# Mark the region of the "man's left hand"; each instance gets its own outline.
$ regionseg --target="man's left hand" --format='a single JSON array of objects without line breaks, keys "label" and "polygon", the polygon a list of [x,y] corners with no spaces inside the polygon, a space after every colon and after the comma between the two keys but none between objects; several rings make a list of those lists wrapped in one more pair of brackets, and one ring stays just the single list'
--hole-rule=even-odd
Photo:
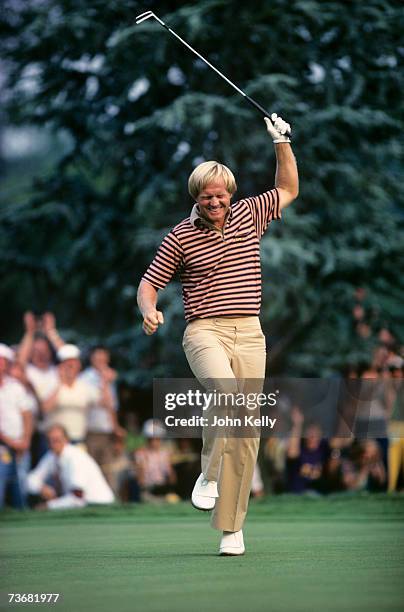
[{"label": "man's left hand", "polygon": [[264,118],[267,128],[267,129],[273,140],[274,144],[283,143],[290,143],[291,128],[290,124],[286,122],[280,117],[278,117],[276,113],[273,113],[270,119],[266,117]]}]

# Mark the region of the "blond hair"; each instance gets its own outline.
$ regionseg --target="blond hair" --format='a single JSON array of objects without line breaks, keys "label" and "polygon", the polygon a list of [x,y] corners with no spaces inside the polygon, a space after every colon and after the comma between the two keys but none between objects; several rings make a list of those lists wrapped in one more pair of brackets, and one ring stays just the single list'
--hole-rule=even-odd
[{"label": "blond hair", "polygon": [[194,169],[189,178],[188,183],[188,189],[192,198],[196,200],[203,189],[204,189],[209,183],[222,178],[228,192],[232,195],[234,194],[237,188],[236,182],[233,174],[229,168],[219,162],[213,161],[208,161],[200,164]]}]

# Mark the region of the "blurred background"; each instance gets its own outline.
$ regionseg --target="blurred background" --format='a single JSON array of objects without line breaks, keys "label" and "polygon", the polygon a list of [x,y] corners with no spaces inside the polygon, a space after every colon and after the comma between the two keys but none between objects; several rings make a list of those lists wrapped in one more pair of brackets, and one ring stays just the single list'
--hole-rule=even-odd
[{"label": "blurred background", "polygon": [[[272,0],[251,5],[229,0],[186,2],[146,1],[4,0],[1,25],[1,295],[2,339],[13,344],[22,333],[22,312],[53,310],[67,339],[89,343],[102,340],[116,353],[122,378],[138,387],[149,387],[153,376],[176,376],[190,372],[179,348],[184,325],[180,285],[172,283],[160,296],[167,324],[152,338],[143,337],[135,304],[136,287],[162,238],[172,226],[188,214],[192,203],[187,192],[187,179],[194,166],[202,160],[217,159],[230,166],[238,179],[238,197],[257,194],[274,184],[274,151],[261,116],[222,80],[152,20],[135,27],[134,16],[150,8],[266,108],[285,117],[293,126],[293,146],[299,165],[301,187],[299,199],[262,241],[263,279],[262,321],[271,349],[270,371],[306,376],[328,375],[364,357],[382,327],[388,327],[395,337],[403,337],[403,191],[399,182],[402,157],[402,4],[393,0],[358,2]],[[366,305],[361,334],[355,334],[352,314],[357,288],[363,288]]]},{"label": "blurred background", "polygon": [[[217,159],[230,167],[238,178],[238,197],[258,194],[274,185],[275,154],[262,117],[210,69],[178,43],[154,20],[135,26],[135,16],[150,8],[264,107],[291,122],[301,181],[299,198],[262,239],[263,287],[262,323],[269,349],[269,375],[304,377],[342,376],[401,379],[403,368],[404,308],[403,246],[404,242],[404,198],[402,185],[403,3],[393,0],[354,2],[302,0],[240,3],[233,0],[205,0],[189,3],[122,0],[3,0],[1,20],[0,208],[1,312],[1,341],[17,348],[15,375],[32,397],[35,431],[31,448],[31,468],[46,451],[43,406],[64,366],[55,367],[55,352],[67,341],[81,347],[81,364],[90,382],[111,387],[116,416],[87,432],[108,441],[109,460],[89,449],[108,477],[106,463],[114,462],[117,474],[133,475],[139,489],[145,484],[142,449],[161,452],[145,433],[152,409],[152,378],[191,375],[180,345],[185,326],[179,281],[172,282],[159,296],[166,323],[153,338],[144,336],[136,303],[136,288],[164,235],[191,210],[186,180],[194,167],[203,160]],[[379,442],[355,447],[344,468],[342,450],[353,442],[334,443],[321,455],[320,470],[334,469],[338,480],[322,479],[322,492],[371,487],[375,470],[376,490],[387,489],[387,421],[395,410],[403,435],[403,396],[396,384],[392,401],[378,405]],[[300,450],[280,441],[265,443],[255,487],[259,491],[293,491],[286,464],[300,455]],[[167,468],[164,478],[188,485],[176,493],[186,498],[198,469],[198,445],[180,439],[174,450],[176,476]],[[317,454],[322,434],[318,427],[305,441]],[[140,491],[130,493],[127,476],[124,494],[114,485],[116,496],[136,501]],[[290,412],[292,426],[303,422],[297,405]],[[401,458],[396,461],[393,490],[398,485]]]},{"label": "blurred background", "polygon": [[[2,544],[7,555],[7,593],[61,593],[60,609],[150,609],[267,609],[269,599],[274,609],[322,609],[399,609],[403,599],[403,559],[398,524],[403,506],[404,492],[404,274],[403,105],[404,13],[402,0],[203,0],[178,2],[162,0],[0,0],[0,508],[80,507],[90,503],[87,515],[80,513],[47,525],[41,513],[21,513],[1,513],[7,530]],[[268,343],[268,376],[327,378],[338,386],[343,377],[370,379],[372,406],[343,415],[328,439],[319,423],[306,420],[298,403],[289,402],[280,413],[290,429],[287,434],[262,440],[252,488],[251,523],[252,557],[219,572],[208,550],[209,538],[188,500],[174,513],[166,506],[188,499],[200,468],[200,440],[167,440],[163,425],[152,421],[152,378],[192,376],[180,346],[185,325],[179,281],[172,281],[159,297],[166,324],[152,337],[144,336],[136,303],[137,286],[163,237],[192,210],[187,190],[188,175],[200,161],[215,159],[231,167],[238,182],[237,198],[259,194],[274,185],[275,155],[262,117],[224,82],[152,20],[135,27],[135,16],[151,9],[261,105],[291,123],[300,176],[300,197],[268,231],[261,242],[263,285],[261,321]],[[78,461],[68,469],[87,484],[71,495],[71,480],[63,481],[55,448],[68,443],[59,427],[46,437],[48,423],[62,420]],[[47,459],[50,446],[56,468],[44,484],[37,463]],[[139,504],[131,511],[93,507],[114,501]],[[314,503],[290,493],[317,498]]]}]

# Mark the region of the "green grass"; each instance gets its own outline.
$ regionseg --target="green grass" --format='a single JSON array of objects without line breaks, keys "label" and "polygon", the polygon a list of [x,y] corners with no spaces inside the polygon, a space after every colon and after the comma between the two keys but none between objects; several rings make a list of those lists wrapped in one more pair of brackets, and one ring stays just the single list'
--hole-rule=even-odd
[{"label": "green grass", "polygon": [[285,497],[267,499],[251,505],[245,532],[247,551],[244,557],[217,557],[217,549],[220,535],[209,527],[207,516],[194,510],[186,503],[175,506],[119,506],[112,508],[94,508],[60,513],[7,512],[2,515],[0,533],[2,562],[0,581],[4,609],[11,609],[3,593],[12,592],[61,592],[61,598],[54,608],[60,611],[86,611],[92,608],[102,611],[187,611],[196,612],[269,610],[274,611],[390,611],[403,609],[404,593],[404,496],[388,496],[335,497],[320,499]]}]

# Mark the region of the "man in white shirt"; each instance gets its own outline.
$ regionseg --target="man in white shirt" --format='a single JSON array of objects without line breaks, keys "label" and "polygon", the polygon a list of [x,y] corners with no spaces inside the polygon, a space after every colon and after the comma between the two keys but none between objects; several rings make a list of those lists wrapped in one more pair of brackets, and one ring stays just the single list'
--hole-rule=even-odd
[{"label": "man in white shirt", "polygon": [[25,332],[18,349],[18,361],[26,370],[27,377],[32,384],[40,401],[47,399],[55,390],[58,384],[58,372],[54,362],[54,356],[52,349],[56,351],[64,345],[64,341],[60,337],[56,329],[55,316],[51,313],[45,313],[41,319],[37,319],[32,312],[25,312],[24,319]]},{"label": "man in white shirt", "polygon": [[13,362],[11,363],[8,371],[8,375],[13,379],[18,381],[24,389],[26,396],[26,403],[29,409],[32,413],[34,424],[38,417],[39,409],[39,404],[38,399],[32,384],[27,377],[26,372],[20,362],[14,358]]},{"label": "man in white shirt", "polygon": [[88,413],[92,405],[98,404],[112,410],[112,399],[111,392],[108,386],[104,384],[100,390],[80,379],[79,374],[81,369],[80,350],[74,344],[66,344],[58,350],[57,356],[60,363],[58,367],[59,381],[57,388],[51,396],[42,402],[42,409],[45,416],[46,427],[56,423],[64,426],[72,443],[84,443],[87,431],[87,423]]},{"label": "man in white shirt", "polygon": [[105,347],[99,344],[90,351],[90,366],[83,371],[79,378],[91,386],[102,396],[104,386],[108,386],[112,400],[110,404],[98,402],[92,404],[88,413],[86,446],[89,453],[99,464],[107,480],[111,485],[114,456],[114,436],[122,437],[127,433],[119,425],[117,418],[118,400],[115,383],[118,373],[110,367],[110,351]]},{"label": "man in white shirt", "polygon": [[37,318],[32,312],[25,312],[24,317],[25,332],[18,348],[18,362],[25,371],[28,380],[32,385],[39,403],[38,405],[39,411],[34,420],[34,430],[32,449],[33,461],[34,465],[48,451],[45,433],[46,425],[41,419],[42,413],[42,402],[48,399],[57,389],[59,382],[58,370],[55,364],[55,353],[64,343],[63,339],[58,334],[54,315],[50,311]]},{"label": "man in white shirt", "polygon": [[0,344],[0,508],[3,507],[7,488],[10,487],[11,501],[13,506],[21,508],[25,506],[25,477],[27,462],[29,458],[28,452],[32,430],[32,407],[29,403],[27,394],[23,386],[16,380],[7,375],[14,356],[13,352],[6,344]]},{"label": "man in white shirt", "polygon": [[48,429],[47,434],[50,450],[41,460],[38,465],[28,476],[28,493],[42,497],[43,502],[38,508],[45,509],[62,509],[82,507],[88,504],[110,504],[114,502],[114,496],[100,469],[93,459],[83,450],[69,443],[67,432],[63,426],[55,424]]}]

